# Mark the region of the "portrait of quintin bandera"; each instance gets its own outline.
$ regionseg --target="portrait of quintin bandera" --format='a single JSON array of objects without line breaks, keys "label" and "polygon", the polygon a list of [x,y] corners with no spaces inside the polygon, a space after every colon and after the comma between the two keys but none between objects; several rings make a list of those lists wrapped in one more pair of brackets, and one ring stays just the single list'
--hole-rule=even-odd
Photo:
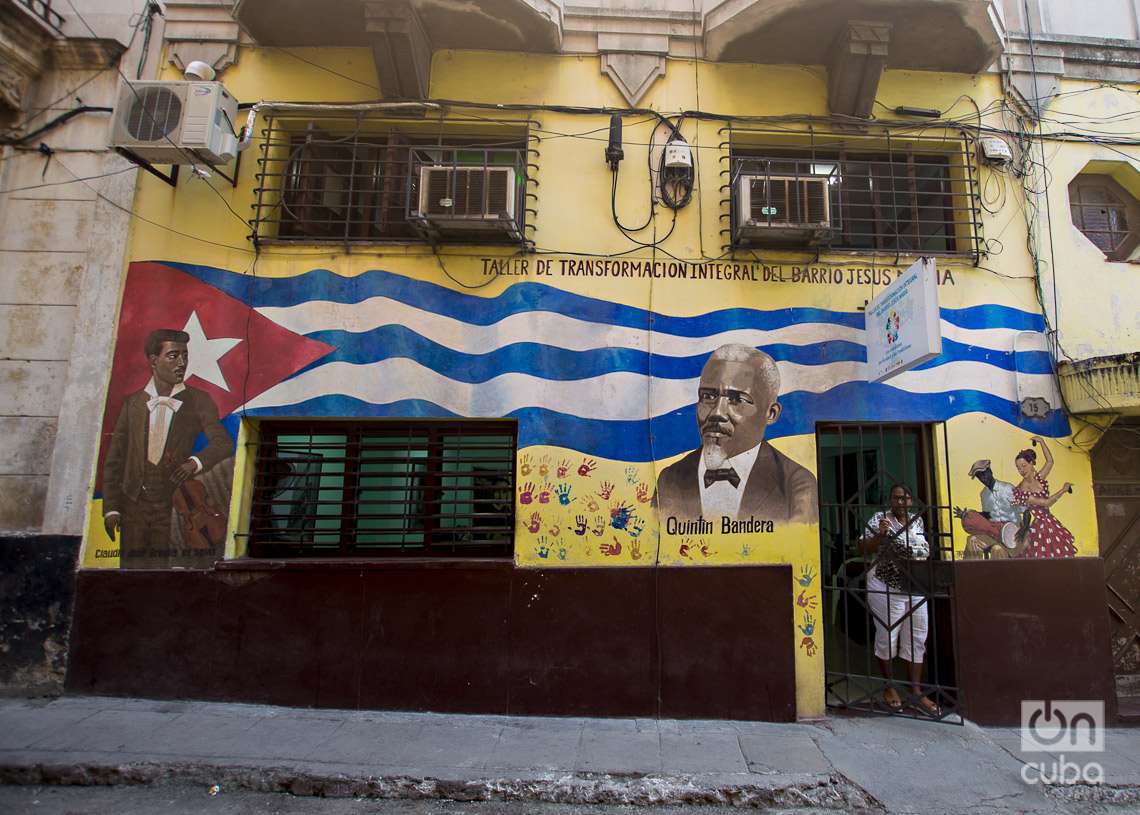
[{"label": "portrait of quintin bandera", "polygon": [[[172,512],[175,491],[188,479],[211,470],[215,465],[233,455],[233,441],[219,420],[218,409],[209,393],[183,384],[189,362],[188,349],[189,335],[180,330],[160,329],[148,335],[143,348],[152,376],[144,388],[127,396],[114,426],[103,468],[104,527],[113,542],[119,534],[120,568],[161,568],[180,563],[172,543]],[[199,434],[204,433],[208,444],[195,454],[193,449]]]},{"label": "portrait of quintin bandera", "polygon": [[[768,427],[778,420],[782,408],[777,400],[780,389],[779,370],[770,355],[745,345],[731,344],[716,349],[703,367],[698,388],[696,414],[702,445],[660,472],[657,489],[657,499],[667,534],[705,534],[726,531],[721,522],[724,518],[745,522],[739,531],[763,531],[763,524],[798,522],[808,523],[817,521],[817,482],[812,473],[772,447],[764,438]],[[701,524],[683,523],[692,519],[700,519]],[[759,525],[747,523],[754,518]]]}]

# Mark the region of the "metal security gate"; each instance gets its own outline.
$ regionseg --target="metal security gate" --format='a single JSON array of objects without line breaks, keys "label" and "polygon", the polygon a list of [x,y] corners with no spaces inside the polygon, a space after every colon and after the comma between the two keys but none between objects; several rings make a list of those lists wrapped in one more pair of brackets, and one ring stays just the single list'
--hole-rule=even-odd
[{"label": "metal security gate", "polygon": [[[901,424],[821,424],[817,431],[825,645],[825,694],[828,707],[962,724],[954,648],[952,506],[948,473],[936,471],[936,449],[947,450],[945,425]],[[931,556],[926,560],[911,560],[901,564],[899,577],[907,591],[868,584],[875,555],[861,551],[869,519],[879,511],[889,509],[892,486],[905,485],[912,494],[909,513],[920,517]],[[918,693],[913,690],[906,664],[897,654],[915,656],[920,643],[925,643],[924,669]],[[876,622],[883,624],[880,638],[898,639],[886,676],[875,654]],[[902,533],[890,541],[905,545]],[[946,503],[937,502],[941,489]]]}]

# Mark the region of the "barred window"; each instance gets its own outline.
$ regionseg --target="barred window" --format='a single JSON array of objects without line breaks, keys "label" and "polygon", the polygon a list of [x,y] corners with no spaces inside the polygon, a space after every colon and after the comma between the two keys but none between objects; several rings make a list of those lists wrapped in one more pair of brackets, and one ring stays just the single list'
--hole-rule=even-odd
[{"label": "barred window", "polygon": [[731,155],[732,247],[817,247],[841,251],[919,255],[980,255],[980,219],[972,189],[974,168],[968,143],[961,139],[935,139],[892,144],[884,140],[849,136],[822,138],[817,135],[818,145],[807,148],[787,146],[787,139],[767,145],[755,142],[733,145]]},{"label": "barred window", "polygon": [[1073,224],[1111,260],[1125,260],[1140,242],[1140,206],[1124,188],[1109,175],[1089,173],[1078,175],[1069,185],[1070,209]]},{"label": "barred window", "polygon": [[481,243],[521,243],[525,234],[528,155],[526,131],[521,129],[477,135],[455,132],[428,137],[411,126],[399,126],[381,121],[330,119],[317,122],[267,116],[258,158],[257,193],[251,227],[258,242],[344,243],[423,240],[450,240]]},{"label": "barred window", "polygon": [[306,557],[510,556],[513,551],[515,453],[518,427],[514,421],[484,420],[443,421],[427,420],[397,420],[309,422],[281,420],[260,423],[248,550],[251,557]]}]

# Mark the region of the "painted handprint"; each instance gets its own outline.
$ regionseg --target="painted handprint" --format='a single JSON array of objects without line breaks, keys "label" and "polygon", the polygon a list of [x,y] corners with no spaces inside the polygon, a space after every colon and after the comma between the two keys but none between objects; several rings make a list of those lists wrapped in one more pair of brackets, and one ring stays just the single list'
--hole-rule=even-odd
[{"label": "painted handprint", "polygon": [[800,575],[797,579],[797,581],[801,587],[807,588],[811,585],[816,575],[812,566],[810,565],[806,565],[802,567]]},{"label": "painted handprint", "polygon": [[559,503],[564,506],[568,506],[571,502],[571,493],[572,489],[569,484],[559,484],[555,491],[558,497]]},{"label": "painted handprint", "polygon": [[527,482],[522,488],[520,495],[520,504],[526,505],[532,503],[535,486],[532,482]]},{"label": "painted handprint", "polygon": [[639,479],[639,470],[634,466],[630,466],[625,469],[626,482],[631,485],[638,483]]},{"label": "painted handprint", "polygon": [[689,538],[684,538],[680,544],[678,552],[681,557],[692,558],[691,551],[694,545],[693,539]]},{"label": "painted handprint", "polygon": [[540,461],[538,469],[539,474],[543,479],[547,479],[550,471],[550,456],[544,456]]},{"label": "painted handprint", "polygon": [[817,608],[818,604],[817,598],[813,595],[808,595],[806,590],[799,592],[796,601],[797,606],[807,609],[813,609]]},{"label": "painted handprint", "polygon": [[611,524],[614,529],[622,530],[626,529],[633,517],[633,508],[624,501],[610,508]]},{"label": "painted handprint", "polygon": [[567,475],[571,465],[570,461],[564,458],[559,464],[556,470],[556,477],[559,479],[564,479]]},{"label": "painted handprint", "polygon": [[745,558],[749,557],[751,553],[751,549],[749,543],[743,543],[741,549],[741,557]]},{"label": "painted handprint", "polygon": [[640,517],[634,516],[632,520],[627,531],[628,531],[631,537],[635,539],[639,537],[644,530],[644,522]]},{"label": "painted handprint", "polygon": [[636,495],[638,502],[644,503],[648,501],[650,497],[649,492],[649,485],[643,482],[637,485]]},{"label": "painted handprint", "polygon": [[556,538],[561,534],[561,529],[559,524],[555,523],[548,529],[548,533],[552,537]]},{"label": "painted handprint", "polygon": [[709,543],[702,538],[699,542],[699,551],[702,557],[707,558],[715,554],[715,551],[711,549]]},{"label": "painted handprint", "polygon": [[614,492],[614,486],[611,482],[605,481],[600,486],[596,494],[604,500],[608,500]]},{"label": "painted handprint", "polygon": [[593,498],[589,498],[587,502],[586,508],[589,513],[595,513],[599,511],[599,505],[597,501]]},{"label": "painted handprint", "polygon": [[575,521],[575,526],[574,530],[575,534],[581,536],[585,534],[588,527],[588,523],[586,517],[581,515],[577,515]]},{"label": "painted handprint", "polygon": [[532,471],[532,467],[530,462],[529,455],[523,455],[520,461],[520,474],[522,477],[526,477],[530,475]]},{"label": "painted handprint", "polygon": [[545,504],[549,503],[551,496],[551,491],[547,489],[543,489],[539,492],[538,499],[540,504]]},{"label": "painted handprint", "polygon": [[590,532],[595,536],[600,537],[604,534],[606,528],[606,522],[603,516],[595,516],[594,525]]},{"label": "painted handprint", "polygon": [[814,634],[816,624],[816,620],[810,613],[805,611],[802,625],[797,626],[805,636],[810,636]]},{"label": "painted handprint", "polygon": [[817,648],[814,639],[810,636],[806,636],[801,639],[800,647],[806,650],[807,657],[812,657],[816,654]]},{"label": "painted handprint", "polygon": [[622,550],[622,543],[615,537],[612,544],[604,543],[599,545],[599,549],[603,555],[610,556],[616,556],[621,554]]},{"label": "painted handprint", "polygon": [[538,533],[542,525],[542,518],[539,512],[534,512],[530,518],[529,522],[527,524],[528,531],[533,534]]},{"label": "painted handprint", "polygon": [[641,560],[642,554],[639,540],[633,539],[630,544],[630,557],[634,560]]},{"label": "painted handprint", "polygon": [[560,561],[565,561],[567,557],[567,550],[565,546],[558,548],[557,556]]},{"label": "painted handprint", "polygon": [[544,559],[548,558],[550,551],[550,545],[546,537],[544,536],[539,538],[536,546],[535,551],[539,558]]},{"label": "painted handprint", "polygon": [[584,459],[577,470],[578,475],[584,477],[589,477],[592,471],[596,469],[597,465],[596,461],[592,459]]}]

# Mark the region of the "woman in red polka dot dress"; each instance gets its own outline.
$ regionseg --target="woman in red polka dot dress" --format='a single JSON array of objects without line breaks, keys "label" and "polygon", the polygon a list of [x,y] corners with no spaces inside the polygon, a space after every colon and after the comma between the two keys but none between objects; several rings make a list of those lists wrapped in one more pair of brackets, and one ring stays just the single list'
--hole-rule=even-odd
[{"label": "woman in red polka dot dress", "polygon": [[1053,466],[1053,458],[1042,437],[1034,436],[1032,440],[1041,450],[1046,462],[1039,472],[1035,468],[1037,456],[1033,449],[1020,450],[1015,459],[1015,465],[1023,480],[1014,490],[1015,504],[1027,506],[1032,510],[1032,523],[1029,534],[1029,542],[1022,556],[1026,558],[1064,558],[1077,556],[1072,533],[1051,514],[1050,508],[1065,494],[1071,491],[1072,484],[1065,482],[1057,493],[1050,495],[1047,477]]}]

